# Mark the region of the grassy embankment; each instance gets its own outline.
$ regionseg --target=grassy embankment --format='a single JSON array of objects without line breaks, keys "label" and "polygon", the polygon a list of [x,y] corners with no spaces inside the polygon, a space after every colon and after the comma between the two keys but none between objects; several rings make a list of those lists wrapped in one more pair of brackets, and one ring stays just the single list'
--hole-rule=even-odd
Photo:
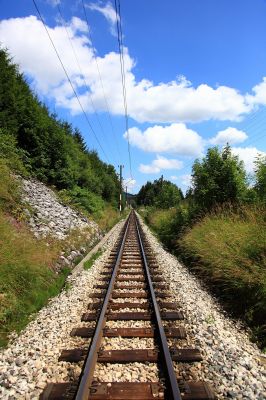
[{"label": "grassy embankment", "polygon": [[[84,235],[71,235],[68,240],[59,242],[51,238],[44,240],[36,240],[27,227],[23,215],[23,207],[20,202],[20,196],[18,183],[10,174],[10,170],[4,161],[0,160],[0,347],[6,345],[8,341],[8,335],[13,331],[19,331],[24,328],[31,318],[32,313],[36,312],[46,304],[49,298],[58,294],[64,286],[66,278],[70,271],[67,267],[59,274],[55,273],[52,268],[59,256],[61,251],[71,246],[86,245]],[[110,225],[115,223],[117,219],[117,213],[111,212],[106,207],[107,213],[102,212],[100,216],[103,228],[108,229]]]},{"label": "grassy embankment", "polygon": [[181,234],[175,226],[175,209],[147,212],[146,219],[151,227],[158,235],[161,241],[173,250],[177,256],[181,257],[188,267],[201,276],[210,287],[224,303],[229,311],[241,318],[251,327],[254,337],[262,347],[266,347],[266,215],[265,208],[257,206],[246,206],[236,211],[224,208],[208,215]]}]

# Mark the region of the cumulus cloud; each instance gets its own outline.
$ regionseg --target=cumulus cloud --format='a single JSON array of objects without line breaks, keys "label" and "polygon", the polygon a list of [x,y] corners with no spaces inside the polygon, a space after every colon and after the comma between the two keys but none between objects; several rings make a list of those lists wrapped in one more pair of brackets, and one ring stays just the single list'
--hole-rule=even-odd
[{"label": "cumulus cloud", "polygon": [[129,191],[136,187],[137,183],[138,182],[134,179],[130,178],[126,178],[123,183],[125,188],[126,186],[128,190]]},{"label": "cumulus cloud", "polygon": [[247,101],[251,104],[255,105],[257,104],[266,105],[266,77],[263,77],[263,81],[258,84],[254,86],[252,90],[255,93],[252,95],[247,95]]},{"label": "cumulus cloud", "polygon": [[[202,137],[192,130],[187,128],[185,124],[181,123],[176,124],[172,124],[168,126],[161,126],[157,125],[148,128],[143,132],[138,128],[134,127],[129,129],[128,134],[132,145],[148,152],[165,152],[189,156],[199,156],[203,151],[203,147],[204,143]],[[127,137],[125,133],[123,137]]]},{"label": "cumulus cloud", "polygon": [[233,147],[232,150],[233,154],[237,155],[241,161],[242,160],[244,163],[245,168],[248,174],[249,173],[253,173],[254,171],[255,166],[254,162],[258,156],[266,156],[266,153],[258,150],[256,147],[247,147],[243,148],[239,147]]},{"label": "cumulus cloud", "polygon": [[244,141],[248,138],[247,134],[243,131],[232,127],[229,127],[224,130],[217,133],[216,136],[210,139],[209,142],[214,145],[223,145],[227,143],[232,144],[240,143]]},{"label": "cumulus cloud", "polygon": [[[58,103],[64,105],[73,95],[70,85],[66,81],[65,75],[53,49],[50,43],[41,21],[34,16],[23,18],[13,18],[1,21],[0,26],[0,31],[1,43],[8,48],[15,61],[20,65],[24,73],[33,78],[36,89],[42,94],[55,98]],[[63,26],[57,26],[54,28],[48,28],[50,34],[56,46],[59,50],[60,55],[65,66],[76,87],[79,85],[77,78],[80,77],[80,72],[73,58],[70,45]],[[89,73],[93,55],[92,50],[88,47],[89,42],[86,36],[82,35],[78,35],[81,26],[84,31],[84,24],[78,18],[74,17],[70,22],[69,31],[81,61],[85,66],[85,60],[87,60],[88,65],[85,70]]]},{"label": "cumulus cloud", "polygon": [[151,173],[158,173],[162,170],[181,169],[183,166],[183,162],[175,159],[168,159],[164,157],[160,156],[156,156],[158,157],[154,160],[153,160],[151,164],[140,164],[139,168],[140,172],[148,174]]},{"label": "cumulus cloud", "polygon": [[[135,61],[129,54],[128,50],[124,47],[125,69],[125,78],[127,90],[128,115],[138,122],[163,123],[174,124],[180,122],[198,122],[211,119],[222,120],[239,120],[244,114],[249,112],[258,104],[266,104],[265,88],[266,84],[266,78],[259,84],[253,88],[253,93],[246,95],[240,93],[237,89],[225,86],[212,87],[204,83],[196,87],[183,76],[169,82],[155,83],[147,79],[138,80],[134,74]],[[0,35],[2,45],[8,48],[15,61],[21,66],[22,71],[28,75],[34,82],[36,90],[42,95],[50,96],[59,105],[69,110],[73,113],[82,113],[68,83],[44,29],[41,22],[34,15],[29,17],[8,19],[0,21]],[[86,34],[87,32],[86,22],[74,16],[68,24],[68,29],[82,70],[97,111],[102,112],[107,111],[106,104],[94,57],[95,52]],[[124,111],[121,83],[119,54],[113,51],[97,58],[105,93],[109,101],[109,107],[112,114],[117,115],[123,115]],[[89,112],[93,112],[87,90],[72,52],[64,27],[59,24],[52,28],[47,26],[69,75],[73,81],[76,90],[79,94],[84,109]],[[115,20],[114,11],[110,2],[103,5],[96,3],[88,5],[103,14],[113,25]]]},{"label": "cumulus cloud", "polygon": [[103,4],[103,6],[98,3],[91,3],[86,5],[86,7],[87,7],[91,10],[100,12],[106,19],[108,22],[110,26],[110,31],[112,34],[112,35],[116,36],[116,28],[117,18],[115,10],[113,7],[112,3],[108,1],[104,6]]}]

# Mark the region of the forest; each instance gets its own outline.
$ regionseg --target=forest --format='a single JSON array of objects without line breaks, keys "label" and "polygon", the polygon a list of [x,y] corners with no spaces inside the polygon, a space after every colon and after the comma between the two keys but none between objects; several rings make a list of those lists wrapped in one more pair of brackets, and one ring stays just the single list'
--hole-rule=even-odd
[{"label": "forest", "polygon": [[49,111],[45,104],[41,103],[31,89],[24,76],[19,71],[18,67],[12,61],[6,50],[0,49],[0,157],[7,160],[8,166],[23,175],[35,177],[43,182],[56,187],[64,199],[80,207],[85,211],[96,214],[102,211],[106,202],[116,207],[120,185],[114,166],[104,163],[99,157],[97,152],[88,148],[79,130],[67,122],[60,119]]}]

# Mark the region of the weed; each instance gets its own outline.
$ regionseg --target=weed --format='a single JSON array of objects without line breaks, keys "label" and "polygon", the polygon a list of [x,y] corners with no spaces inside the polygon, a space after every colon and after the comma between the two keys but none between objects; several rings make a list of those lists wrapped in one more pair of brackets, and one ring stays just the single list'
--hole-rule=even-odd
[{"label": "weed", "polygon": [[92,255],[89,260],[87,260],[84,264],[84,269],[86,270],[90,269],[96,260],[97,259],[102,255],[103,251],[101,248],[97,250],[97,252]]}]

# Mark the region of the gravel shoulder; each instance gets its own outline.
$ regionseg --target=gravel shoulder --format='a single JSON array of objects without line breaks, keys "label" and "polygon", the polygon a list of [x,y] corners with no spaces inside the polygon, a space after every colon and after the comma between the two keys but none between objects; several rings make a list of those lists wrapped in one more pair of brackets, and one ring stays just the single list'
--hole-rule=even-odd
[{"label": "gravel shoulder", "polygon": [[[266,357],[260,351],[255,344],[251,343],[246,332],[240,324],[228,318],[212,296],[204,289],[198,279],[189,273],[188,269],[178,262],[176,258],[164,250],[162,246],[146,225],[141,220],[141,223],[153,250],[166,282],[170,283],[171,293],[175,301],[179,303],[187,321],[186,328],[188,335],[188,342],[191,339],[197,347],[201,349],[204,361],[195,365],[192,376],[197,379],[201,379],[210,383],[217,395],[218,399],[228,398],[261,400],[266,399]],[[176,371],[184,370],[185,365],[175,364]]]},{"label": "gravel shoulder", "polygon": [[0,398],[4,400],[27,399],[38,399],[41,392],[48,382],[59,382],[72,380],[79,375],[81,366],[63,362],[59,363],[58,358],[63,349],[72,348],[86,344],[82,339],[69,336],[72,328],[84,325],[80,322],[81,314],[87,311],[89,294],[93,291],[93,286],[98,280],[99,275],[115,243],[125,221],[121,221],[113,228],[106,241],[101,247],[104,251],[100,258],[96,260],[90,270],[86,271],[79,266],[68,278],[68,289],[64,290],[57,296],[49,301],[48,305],[38,312],[34,319],[6,349],[1,350],[0,357]]}]

